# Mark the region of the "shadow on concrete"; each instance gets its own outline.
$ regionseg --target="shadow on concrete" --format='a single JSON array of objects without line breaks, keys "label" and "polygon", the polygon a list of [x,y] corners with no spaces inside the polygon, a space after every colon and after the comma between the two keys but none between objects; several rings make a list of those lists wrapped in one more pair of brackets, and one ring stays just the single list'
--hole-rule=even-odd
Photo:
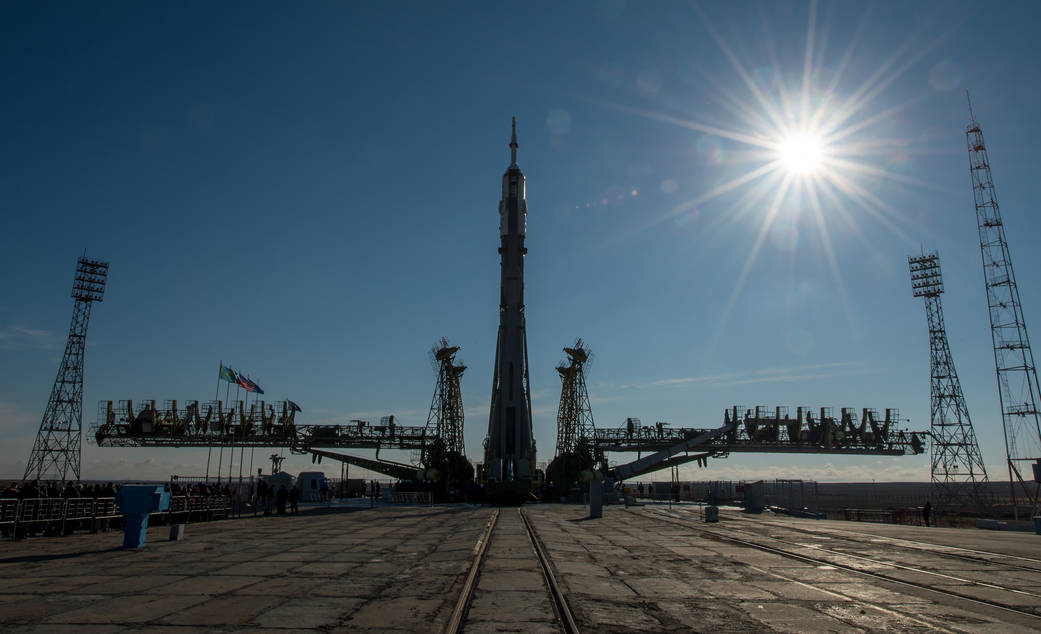
[{"label": "shadow on concrete", "polygon": [[65,553],[30,555],[0,559],[0,564],[15,563],[23,563],[44,562],[63,559],[68,559],[87,555],[117,552],[125,552],[124,548],[118,546],[109,548],[96,550]]}]

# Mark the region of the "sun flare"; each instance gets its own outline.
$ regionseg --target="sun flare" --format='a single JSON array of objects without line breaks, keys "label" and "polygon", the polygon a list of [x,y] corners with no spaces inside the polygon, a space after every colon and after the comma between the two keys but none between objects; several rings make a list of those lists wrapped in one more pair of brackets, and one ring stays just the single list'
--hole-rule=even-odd
[{"label": "sun flare", "polygon": [[816,172],[822,165],[824,152],[822,140],[818,136],[808,133],[798,133],[790,136],[782,141],[778,148],[778,158],[787,171],[794,174],[803,175],[810,175]]}]

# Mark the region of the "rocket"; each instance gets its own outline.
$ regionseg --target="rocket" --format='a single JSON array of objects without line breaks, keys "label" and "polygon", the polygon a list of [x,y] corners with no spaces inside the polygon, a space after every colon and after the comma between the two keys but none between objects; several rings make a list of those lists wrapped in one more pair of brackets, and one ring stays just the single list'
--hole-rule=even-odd
[{"label": "rocket", "polygon": [[501,273],[499,323],[488,431],[485,450],[485,471],[488,479],[503,483],[530,479],[534,473],[535,445],[533,438],[524,307],[524,269],[526,221],[525,178],[517,163],[516,120],[514,116],[510,144],[511,162],[502,179],[502,195],[499,206]]}]

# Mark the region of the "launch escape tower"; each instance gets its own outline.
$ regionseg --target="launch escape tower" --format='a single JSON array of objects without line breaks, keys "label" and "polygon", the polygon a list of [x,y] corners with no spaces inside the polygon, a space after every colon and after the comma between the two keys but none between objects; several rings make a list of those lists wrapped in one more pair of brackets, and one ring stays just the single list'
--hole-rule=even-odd
[{"label": "launch escape tower", "polygon": [[435,440],[432,446],[426,449],[427,455],[423,457],[422,464],[443,466],[450,472],[441,474],[452,480],[459,476],[455,467],[459,460],[465,461],[464,422],[464,415],[460,383],[460,378],[466,369],[466,365],[455,365],[455,357],[460,348],[456,346],[451,346],[446,338],[441,338],[440,343],[431,350],[431,357],[438,374],[437,381],[427,421],[427,431]]},{"label": "launch escape tower", "polygon": [[511,495],[526,495],[529,489],[535,462],[535,448],[532,427],[524,304],[524,268],[526,221],[525,178],[517,163],[516,121],[514,116],[510,144],[511,162],[502,179],[502,197],[499,204],[501,273],[500,322],[498,330],[488,432],[485,444],[485,477]]},{"label": "launch escape tower", "polygon": [[1014,512],[1018,505],[1025,502],[1037,513],[1041,501],[1041,415],[1038,408],[1040,392],[1032,353],[991,173],[989,159],[981,128],[969,102],[970,121],[966,133],[972,188],[976,212],[1002,418]]},{"label": "launch escape tower", "polygon": [[572,348],[563,347],[568,359],[556,368],[561,378],[562,384],[557,421],[557,433],[556,456],[575,453],[580,442],[590,443],[594,437],[595,427],[583,370],[591,358],[591,351],[579,337]]},{"label": "launch escape tower", "polygon": [[983,512],[990,504],[987,475],[950,350],[945,327],[940,296],[944,291],[938,256],[936,252],[908,258],[913,296],[924,298],[929,332],[930,350],[930,371],[931,455],[932,499],[939,512],[947,509],[968,508]]},{"label": "launch escape tower", "polygon": [[103,301],[109,263],[89,259],[84,256],[78,259],[72,294],[75,303],[65,351],[22,480],[79,480],[81,475],[81,443],[85,340],[93,302]]}]

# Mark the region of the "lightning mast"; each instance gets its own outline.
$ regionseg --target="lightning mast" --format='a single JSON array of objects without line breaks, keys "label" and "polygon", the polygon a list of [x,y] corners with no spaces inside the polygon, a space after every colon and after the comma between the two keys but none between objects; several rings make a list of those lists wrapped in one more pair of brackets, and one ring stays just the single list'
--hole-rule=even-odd
[{"label": "lightning mast", "polygon": [[1041,415],[1038,405],[1041,394],[1009,250],[995,192],[988,155],[980,125],[976,121],[970,100],[969,105],[970,121],[966,133],[972,188],[976,212],[989,313],[996,372],[1014,513],[1018,516],[1018,503],[1025,502],[1037,513],[1041,502]]},{"label": "lightning mast", "polygon": [[83,393],[85,340],[93,302],[103,301],[109,263],[82,257],[78,259],[71,297],[76,300],[64,355],[55,380],[24,475],[22,480],[80,480],[81,472],[82,401]]},{"label": "lightning mast", "polygon": [[913,296],[924,297],[929,331],[931,376],[931,467],[932,497],[938,511],[969,507],[983,512],[989,505],[988,478],[950,350],[945,327],[940,296],[944,291],[938,256],[936,252],[908,258]]}]

